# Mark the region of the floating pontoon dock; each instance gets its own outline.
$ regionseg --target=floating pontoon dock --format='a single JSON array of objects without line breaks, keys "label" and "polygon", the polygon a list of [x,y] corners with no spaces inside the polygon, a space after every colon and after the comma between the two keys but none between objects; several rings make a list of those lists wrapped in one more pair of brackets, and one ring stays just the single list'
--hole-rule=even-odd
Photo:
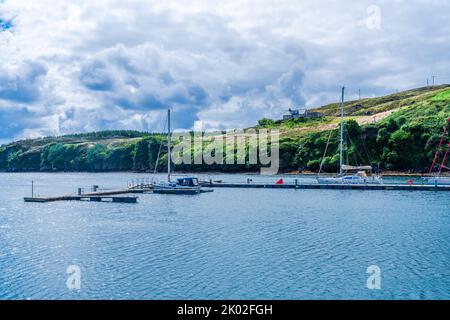
[{"label": "floating pontoon dock", "polygon": [[[444,185],[419,185],[397,184],[332,184],[302,183],[273,184],[263,183],[230,183],[204,182],[201,186],[211,188],[210,190],[202,190],[202,192],[212,192],[214,188],[236,188],[259,189],[286,189],[309,190],[373,190],[396,191],[450,191],[450,186]],[[53,197],[28,197],[24,198],[24,202],[38,202],[40,203],[62,201],[81,201],[102,202],[125,203],[137,203],[137,196],[116,196],[119,195],[138,193],[152,193],[152,187],[148,185],[124,189],[112,190],[108,190],[97,192],[84,194]]]},{"label": "floating pontoon dock", "polygon": [[297,184],[292,183],[290,184],[278,184],[256,183],[206,183],[202,186],[213,188],[252,188],[265,189],[263,188],[272,189],[310,189],[319,190],[323,189],[328,190],[378,190],[409,191],[450,191],[450,186],[436,185],[418,185],[396,184],[316,184],[312,183],[308,184],[301,183]]},{"label": "floating pontoon dock", "polygon": [[137,203],[137,197],[133,196],[127,197],[105,196],[94,196],[82,195],[80,196],[71,196],[49,197],[34,197],[24,198],[24,202],[36,202],[41,203],[61,201],[81,201],[102,202],[125,203]]}]

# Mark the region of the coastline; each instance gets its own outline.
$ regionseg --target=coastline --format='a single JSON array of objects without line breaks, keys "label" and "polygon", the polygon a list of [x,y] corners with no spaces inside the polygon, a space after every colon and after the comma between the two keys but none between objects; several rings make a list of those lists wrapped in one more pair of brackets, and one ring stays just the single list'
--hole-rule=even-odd
[{"label": "coastline", "polygon": [[[434,176],[427,173],[408,172],[396,171],[382,171],[380,175],[385,176],[391,177],[389,176],[396,177],[408,176],[415,177],[425,177]],[[284,175],[318,175],[318,172],[306,171],[292,171],[284,173]],[[323,173],[326,175],[331,175],[334,173]],[[448,174],[442,174],[442,176],[448,176]]]},{"label": "coastline", "polygon": [[[26,170],[22,171],[0,171],[0,173],[20,174],[27,173],[52,173],[56,174],[65,173],[88,173],[95,174],[99,173],[106,174],[108,173],[113,174],[119,173],[142,174],[148,174],[152,175],[155,173],[152,171],[132,171],[134,170],[126,171],[128,170],[120,171],[29,171]],[[224,174],[233,175],[249,175],[256,176],[260,175],[260,171],[235,171],[231,172],[223,171],[194,171],[188,172],[179,171],[172,173],[175,175],[220,175]],[[433,174],[402,171],[382,171],[381,174],[382,176],[391,177],[427,177],[434,176]],[[274,176],[314,176],[318,175],[318,172],[308,171],[288,171],[284,172],[280,172]],[[323,175],[333,175],[336,173],[325,173],[324,171]],[[166,172],[158,172],[155,174],[166,174]],[[441,176],[450,176],[450,174],[441,174]]]}]

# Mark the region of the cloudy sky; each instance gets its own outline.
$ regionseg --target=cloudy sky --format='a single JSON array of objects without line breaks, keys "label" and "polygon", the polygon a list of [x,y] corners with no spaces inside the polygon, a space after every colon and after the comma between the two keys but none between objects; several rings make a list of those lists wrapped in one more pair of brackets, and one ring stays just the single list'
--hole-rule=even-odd
[{"label": "cloudy sky", "polygon": [[373,96],[425,85],[427,77],[436,76],[436,83],[450,83],[450,0],[389,1],[247,0],[138,0],[119,1],[115,0],[0,0],[0,142],[40,136],[107,129],[162,130],[166,108],[173,108],[175,127],[188,129],[202,122],[204,128],[228,128],[250,126],[263,117],[279,118],[289,107],[312,107],[339,100],[339,86],[345,84],[348,88],[347,99],[356,98],[360,88],[364,96]]}]

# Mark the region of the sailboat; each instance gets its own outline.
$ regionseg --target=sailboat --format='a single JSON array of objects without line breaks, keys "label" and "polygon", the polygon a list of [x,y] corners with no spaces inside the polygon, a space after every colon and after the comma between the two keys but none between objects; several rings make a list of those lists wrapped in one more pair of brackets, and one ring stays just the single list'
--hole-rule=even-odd
[{"label": "sailboat", "polygon": [[450,177],[435,176],[435,177],[428,178],[428,184],[433,185],[449,185],[450,187]]},{"label": "sailboat", "polygon": [[[428,184],[435,185],[450,185],[450,177],[441,176],[443,168],[444,169],[450,169],[450,168],[449,168],[445,166],[446,162],[450,149],[450,142],[449,142],[446,149],[441,165],[439,166],[439,170],[436,176],[431,177],[427,178],[428,182]],[[429,174],[431,175],[432,174],[442,148],[444,140],[450,124],[450,118],[448,118],[448,121],[442,136],[432,164],[429,170]]]},{"label": "sailboat", "polygon": [[344,107],[345,91],[345,87],[342,87],[341,108],[340,131],[340,152],[339,175],[334,177],[320,177],[320,170],[316,181],[320,184],[382,184],[383,182],[382,177],[377,175],[373,175],[373,168],[370,166],[352,166],[344,164],[343,160],[344,152],[343,146],[344,140]]},{"label": "sailboat", "polygon": [[202,190],[196,177],[190,177],[178,178],[174,181],[172,181],[171,176],[171,131],[170,120],[171,112],[169,108],[167,115],[168,137],[168,145],[167,143],[168,148],[167,152],[168,156],[168,162],[167,181],[155,183],[153,186],[153,193],[160,194],[178,194],[191,195],[200,194]]}]

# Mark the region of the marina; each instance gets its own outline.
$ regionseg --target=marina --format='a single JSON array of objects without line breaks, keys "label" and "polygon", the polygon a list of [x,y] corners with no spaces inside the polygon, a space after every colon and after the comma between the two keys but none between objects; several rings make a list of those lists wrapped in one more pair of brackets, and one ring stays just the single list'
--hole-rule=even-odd
[{"label": "marina", "polygon": [[[232,182],[228,183],[224,182],[202,182],[200,186],[204,187],[198,192],[203,193],[209,193],[214,191],[214,188],[233,188],[237,189],[241,188],[252,189],[281,189],[314,190],[354,190],[365,191],[369,190],[390,191],[433,191],[437,192],[450,191],[450,185],[402,184],[398,183],[382,184],[341,184],[298,183],[296,179],[293,182],[287,183],[242,183]],[[137,203],[138,196],[118,196],[129,194],[146,194],[161,193],[154,190],[153,184],[141,184],[124,189],[106,190],[90,193],[74,195],[43,197],[25,197],[23,201],[28,202],[43,203],[61,201],[81,201],[102,202],[125,203]],[[178,194],[176,192],[165,194]],[[183,194],[189,195],[188,192]]]},{"label": "marina", "polygon": [[[437,192],[450,191],[449,178],[441,175],[444,168],[448,169],[445,165],[450,149],[449,142],[437,175],[424,179],[418,184],[411,179],[406,182],[385,183],[380,175],[373,175],[371,166],[353,166],[344,164],[344,96],[345,88],[343,86],[341,102],[340,139],[339,148],[339,175],[335,177],[329,177],[321,175],[323,162],[328,148],[328,142],[320,167],[318,175],[315,180],[303,180],[299,183],[299,179],[290,179],[287,183],[281,178],[276,183],[270,182],[253,183],[252,179],[248,178],[247,183],[235,182],[224,182],[220,180],[208,179],[201,181],[196,177],[189,176],[179,177],[172,180],[171,145],[171,129],[170,120],[171,115],[170,108],[167,112],[167,135],[168,139],[167,152],[167,181],[161,181],[155,182],[154,177],[150,181],[150,177],[138,180],[136,184],[133,179],[131,184],[127,180],[127,187],[123,189],[103,190],[99,191],[99,185],[91,185],[91,193],[84,193],[84,188],[78,188],[77,195],[34,197],[34,182],[31,183],[31,197],[25,197],[24,202],[44,203],[60,201],[79,201],[125,203],[137,203],[138,196],[124,196],[128,194],[147,193],[166,195],[184,195],[189,196],[213,192],[215,188],[254,189],[284,189],[307,190],[332,190],[365,191],[373,190],[384,191],[432,191]],[[450,122],[449,118],[441,139],[432,164],[428,175],[432,174],[440,154]],[[158,163],[160,154],[158,153],[156,164]],[[157,170],[157,165],[155,165],[154,176]]]}]

